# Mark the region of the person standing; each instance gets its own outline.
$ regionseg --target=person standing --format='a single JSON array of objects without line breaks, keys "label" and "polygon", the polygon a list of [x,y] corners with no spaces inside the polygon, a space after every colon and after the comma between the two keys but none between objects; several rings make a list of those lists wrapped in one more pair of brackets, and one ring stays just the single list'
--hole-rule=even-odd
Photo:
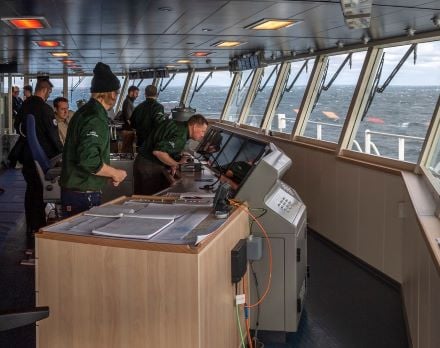
[{"label": "person standing", "polygon": [[131,127],[136,130],[137,142],[138,149],[145,141],[149,135],[161,122],[165,120],[165,115],[163,106],[156,100],[158,95],[157,88],[153,85],[148,85],[145,89],[145,94],[146,100],[140,104],[135,108],[131,117]]},{"label": "person standing", "polygon": [[[37,80],[35,94],[25,100],[15,119],[14,126],[17,132],[23,139],[26,135],[26,119],[28,114],[34,115],[35,120],[36,134],[40,144],[48,158],[53,158],[61,153],[63,147],[58,135],[58,128],[53,109],[46,102],[52,90],[53,85],[48,78],[42,78]],[[27,246],[30,250],[34,248],[34,233],[47,224],[46,223],[45,204],[43,200],[43,187],[41,182],[27,142],[24,138],[23,160],[23,165],[22,172],[27,185],[25,195],[25,210],[27,230]]]},{"label": "person standing", "polygon": [[186,143],[189,138],[196,141],[200,141],[205,135],[208,125],[208,121],[201,114],[195,114],[186,122],[180,122],[173,120],[167,120],[161,123],[152,133],[147,139],[141,148],[139,153],[135,160],[133,169],[134,179],[134,190],[135,194],[139,194],[152,195],[166,188],[168,185],[163,174],[164,168],[169,168],[172,175],[176,172],[178,165],[186,162],[186,158],[182,154]]},{"label": "person standing", "polygon": [[60,139],[63,145],[65,142],[69,121],[68,99],[67,99],[63,97],[58,97],[53,100],[53,103],[55,111],[55,116],[57,121],[58,127],[58,131]]},{"label": "person standing", "polygon": [[107,111],[115,105],[120,87],[119,79],[113,74],[108,65],[98,61],[93,71],[93,77],[90,90],[91,94],[90,100],[75,113],[69,123],[63,154],[62,171],[60,180],[62,208],[65,216],[75,215],[101,203],[101,191],[110,179],[115,187],[124,180],[127,175],[125,171],[110,166],[110,142]]},{"label": "person standing", "polygon": [[14,119],[17,115],[22,106],[23,102],[19,95],[20,93],[20,88],[17,86],[12,86],[12,105],[13,117]]},{"label": "person standing", "polygon": [[124,101],[122,106],[121,119],[124,123],[123,128],[121,132],[122,141],[121,152],[126,153],[132,153],[133,151],[134,132],[131,126],[131,121],[130,121],[134,108],[134,103],[137,98],[139,94],[139,88],[133,85],[128,88],[127,96]]},{"label": "person standing", "polygon": [[23,88],[23,100],[25,100],[30,97],[32,96],[33,90],[32,86],[30,85],[25,85]]}]

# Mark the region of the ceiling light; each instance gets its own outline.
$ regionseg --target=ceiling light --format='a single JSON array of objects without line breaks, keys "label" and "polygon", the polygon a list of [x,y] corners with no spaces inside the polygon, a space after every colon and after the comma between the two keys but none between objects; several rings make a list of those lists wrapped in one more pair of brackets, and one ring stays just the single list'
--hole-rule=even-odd
[{"label": "ceiling light", "polygon": [[175,61],[180,64],[188,64],[192,63],[192,61],[188,59],[182,59]]},{"label": "ceiling light", "polygon": [[165,7],[160,7],[159,6],[158,11],[166,12],[168,12],[172,11],[172,8],[164,6]]},{"label": "ceiling light", "polygon": [[194,57],[206,57],[212,53],[213,52],[197,51],[196,52],[192,52],[190,55]]},{"label": "ceiling light", "polygon": [[2,18],[1,20],[7,24],[9,26],[15,29],[38,29],[49,28],[50,26],[47,21],[44,17],[9,17],[7,18]]},{"label": "ceiling light", "polygon": [[58,51],[60,52],[50,52],[50,54],[54,57],[66,57],[70,56],[70,53],[68,52],[64,52]]},{"label": "ceiling light", "polygon": [[223,48],[228,47],[236,47],[244,44],[247,42],[233,41],[221,41],[214,43],[212,46]]},{"label": "ceiling light", "polygon": [[68,59],[64,59],[59,61],[62,62],[64,64],[71,64],[76,63],[76,60]]},{"label": "ceiling light", "polygon": [[291,19],[263,19],[259,21],[251,24],[245,27],[245,29],[262,30],[276,30],[289,27],[302,21]]},{"label": "ceiling light", "polygon": [[173,69],[177,67],[174,65],[166,65],[165,67],[169,69]]},{"label": "ceiling light", "polygon": [[57,47],[62,46],[62,43],[60,41],[48,40],[42,40],[38,41],[34,41],[34,45],[35,44],[40,47]]},{"label": "ceiling light", "polygon": [[205,32],[209,32],[213,30],[209,28],[208,28],[203,28],[202,31]]}]

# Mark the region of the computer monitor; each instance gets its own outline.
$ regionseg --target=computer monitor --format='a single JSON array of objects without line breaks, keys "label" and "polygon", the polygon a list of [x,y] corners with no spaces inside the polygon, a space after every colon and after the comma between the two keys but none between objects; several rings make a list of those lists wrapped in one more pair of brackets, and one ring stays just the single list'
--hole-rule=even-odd
[{"label": "computer monitor", "polygon": [[237,192],[241,185],[252,171],[255,166],[263,156],[263,155],[269,151],[269,147],[266,142],[250,138],[246,136],[214,127],[210,129],[200,144],[196,151],[206,158],[209,167],[216,173],[223,176],[223,178],[231,183],[233,191]]}]

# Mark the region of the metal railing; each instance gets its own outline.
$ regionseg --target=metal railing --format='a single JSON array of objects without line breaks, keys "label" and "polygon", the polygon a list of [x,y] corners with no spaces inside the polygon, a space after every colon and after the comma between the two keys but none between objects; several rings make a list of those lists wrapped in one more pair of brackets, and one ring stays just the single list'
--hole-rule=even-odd
[{"label": "metal railing", "polygon": [[[382,156],[376,144],[372,140],[372,135],[376,135],[383,136],[389,138],[394,138],[398,139],[398,160],[403,161],[405,160],[406,140],[415,141],[423,143],[424,139],[423,137],[420,137],[405,135],[390,133],[374,131],[368,129],[364,131],[364,150],[362,150],[362,147],[357,140],[353,140],[353,146],[356,151],[368,154],[373,154],[378,156]],[[316,140],[323,140],[323,126],[330,127],[338,128],[342,128],[342,125],[328,123],[322,122],[311,121],[307,122],[316,125]]]}]

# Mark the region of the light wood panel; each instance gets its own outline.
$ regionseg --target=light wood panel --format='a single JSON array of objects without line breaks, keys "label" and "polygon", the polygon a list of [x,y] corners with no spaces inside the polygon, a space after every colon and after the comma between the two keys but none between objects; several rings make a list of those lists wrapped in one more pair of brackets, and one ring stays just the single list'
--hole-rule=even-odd
[{"label": "light wood panel", "polygon": [[145,347],[238,347],[239,340],[233,303],[234,291],[230,278],[230,251],[239,239],[247,237],[249,228],[246,213],[236,211],[216,235],[195,253],[128,248],[124,246],[91,244],[47,237],[49,233],[40,234],[36,241],[37,253],[36,281],[37,305],[49,305],[50,317],[38,324],[38,344],[39,348],[66,347],[78,348]]}]

